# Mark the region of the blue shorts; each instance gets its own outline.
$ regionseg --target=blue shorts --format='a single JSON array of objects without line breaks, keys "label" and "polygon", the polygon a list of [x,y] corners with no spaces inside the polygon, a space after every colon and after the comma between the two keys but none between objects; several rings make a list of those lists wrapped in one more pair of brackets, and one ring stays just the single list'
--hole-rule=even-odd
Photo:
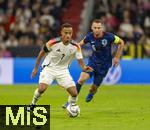
[{"label": "blue shorts", "polygon": [[109,67],[101,64],[98,64],[88,63],[87,66],[91,66],[89,67],[93,68],[94,71],[92,72],[85,72],[88,73],[90,76],[90,78],[93,77],[93,84],[97,86],[98,87],[99,87],[107,73],[109,69]]}]

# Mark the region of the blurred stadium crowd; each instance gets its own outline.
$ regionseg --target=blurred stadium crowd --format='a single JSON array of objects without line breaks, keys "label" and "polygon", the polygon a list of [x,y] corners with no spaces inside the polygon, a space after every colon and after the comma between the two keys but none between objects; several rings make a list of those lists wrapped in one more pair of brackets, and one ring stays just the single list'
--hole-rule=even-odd
[{"label": "blurred stadium crowd", "polygon": [[124,39],[126,44],[124,52],[124,55],[127,55],[127,53],[130,53],[130,56],[135,58],[150,57],[150,1],[148,0],[96,0],[95,4],[94,13],[94,18],[102,18],[105,24],[105,30],[108,31],[113,32],[113,33],[118,35]]},{"label": "blurred stadium crowd", "polygon": [[0,0],[0,35],[1,57],[2,55],[5,57],[14,55],[7,50],[8,47],[27,46],[37,45],[38,46],[42,46],[44,42],[48,40],[53,37],[57,36],[59,27],[61,23],[61,13],[65,7],[65,4],[67,4],[67,0],[32,0],[34,1],[28,0]]},{"label": "blurred stadium crowd", "polygon": [[[39,49],[46,41],[55,36],[59,35],[59,28],[62,21],[62,17],[61,17],[64,12],[66,13],[68,12],[64,11],[67,7],[70,0],[32,0],[34,1],[26,0],[0,0],[0,57],[12,57],[18,56],[14,48],[24,47],[28,47],[32,46],[31,50],[33,51],[33,46],[35,47],[35,51],[39,52]],[[150,57],[150,0],[94,0],[93,13],[92,19],[96,18],[100,18],[104,21],[105,27],[104,27],[106,31],[109,31],[122,37],[126,42],[126,46],[124,51],[124,55],[128,55],[132,58],[141,58]]]}]

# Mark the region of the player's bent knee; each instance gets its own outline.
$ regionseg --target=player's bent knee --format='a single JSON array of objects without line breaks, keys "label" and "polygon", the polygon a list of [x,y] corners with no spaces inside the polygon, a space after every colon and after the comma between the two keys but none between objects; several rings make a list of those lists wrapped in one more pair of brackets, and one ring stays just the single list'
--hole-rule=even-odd
[{"label": "player's bent knee", "polygon": [[42,84],[40,84],[38,90],[40,94],[41,92],[41,94],[47,89],[48,85],[44,84],[40,83]]}]

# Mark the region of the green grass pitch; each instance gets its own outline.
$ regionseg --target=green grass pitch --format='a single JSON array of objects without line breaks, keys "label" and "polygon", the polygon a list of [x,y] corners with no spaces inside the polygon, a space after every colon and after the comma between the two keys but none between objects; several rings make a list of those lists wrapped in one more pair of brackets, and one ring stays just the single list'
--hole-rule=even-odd
[{"label": "green grass pitch", "polygon": [[[78,103],[80,107],[81,111],[80,117],[74,118],[69,118],[67,115],[65,110],[61,108],[62,105],[67,99],[68,94],[64,90],[57,86],[49,87],[47,91],[43,95],[37,104],[45,105],[44,104],[51,104],[51,130],[150,130],[150,86],[136,85],[132,86],[128,85],[116,85],[114,86],[101,86],[97,94],[95,95],[94,100],[89,103],[85,103],[85,98],[88,92],[89,86],[84,86],[81,91]],[[30,104],[33,96],[34,90],[36,89],[36,85],[0,85],[0,105],[14,104],[12,105]]]}]

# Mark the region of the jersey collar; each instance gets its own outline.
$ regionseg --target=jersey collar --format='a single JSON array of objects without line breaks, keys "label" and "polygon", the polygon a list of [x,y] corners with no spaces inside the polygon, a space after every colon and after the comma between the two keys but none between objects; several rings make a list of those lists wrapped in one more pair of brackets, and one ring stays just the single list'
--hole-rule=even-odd
[{"label": "jersey collar", "polygon": [[93,33],[94,39],[98,40],[96,39],[102,39],[104,36],[105,32],[103,31],[102,30],[102,35],[99,37],[98,38],[94,36],[94,35]]}]

